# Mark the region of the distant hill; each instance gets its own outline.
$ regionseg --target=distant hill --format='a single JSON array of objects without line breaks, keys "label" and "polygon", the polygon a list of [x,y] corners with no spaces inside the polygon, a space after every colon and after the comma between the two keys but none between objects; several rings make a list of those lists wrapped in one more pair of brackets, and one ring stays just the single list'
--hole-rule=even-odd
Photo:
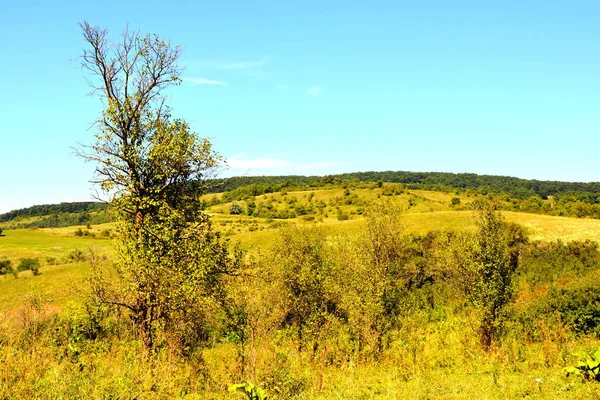
[{"label": "distant hill", "polygon": [[0,215],[0,222],[8,222],[20,217],[25,217],[46,216],[54,214],[63,213],[97,212],[104,211],[107,206],[105,203],[95,202],[62,202],[64,203],[55,204],[37,205],[30,207],[11,211]]},{"label": "distant hill", "polygon": [[411,189],[436,190],[470,190],[480,194],[505,194],[513,198],[525,199],[534,196],[538,196],[545,200],[550,196],[571,195],[576,196],[577,200],[593,204],[597,203],[600,195],[600,182],[569,182],[530,180],[505,176],[481,175],[469,173],[420,172],[398,171],[386,171],[380,172],[370,171],[321,176],[259,176],[237,177],[209,181],[208,184],[215,187],[208,191],[216,193],[231,191],[244,186],[255,185],[263,188],[268,192],[278,191],[288,187],[303,186],[319,187],[331,184],[337,184],[350,181],[369,182],[375,182],[379,181],[404,184]]},{"label": "distant hill", "polygon": [[[12,222],[11,227],[16,228],[31,228],[36,227],[40,228],[74,226],[75,225],[84,225],[90,223],[96,224],[109,222],[110,218],[107,212],[107,206],[105,203],[93,202],[64,202],[66,203],[55,204],[37,205],[30,207],[11,211],[0,215],[0,223],[7,223]],[[25,219],[29,220],[26,222],[20,222]]]},{"label": "distant hill", "polygon": [[[222,201],[230,201],[279,191],[345,185],[352,182],[378,182],[399,183],[410,189],[415,189],[487,195],[492,194],[514,199],[526,200],[534,198],[547,199],[551,197],[559,204],[586,204],[593,205],[594,209],[587,209],[579,205],[577,210],[568,210],[565,215],[589,216],[600,219],[600,182],[569,182],[530,180],[505,176],[481,175],[468,173],[420,172],[398,171],[369,171],[321,176],[288,175],[284,176],[247,176],[210,180],[203,182],[201,191],[211,193],[231,193]],[[0,223],[15,222],[26,218],[39,217],[34,220],[14,225],[25,228],[32,227],[55,227],[77,225],[89,223],[95,224],[110,221],[105,203],[93,202],[73,202],[47,205],[39,205],[0,214]]]}]

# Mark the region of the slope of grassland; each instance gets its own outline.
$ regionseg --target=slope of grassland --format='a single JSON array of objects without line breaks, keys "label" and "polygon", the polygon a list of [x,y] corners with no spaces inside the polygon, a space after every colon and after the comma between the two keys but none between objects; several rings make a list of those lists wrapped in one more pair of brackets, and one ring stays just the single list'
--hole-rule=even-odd
[{"label": "slope of grassland", "polygon": [[109,224],[105,226],[95,226],[89,231],[98,236],[77,237],[74,233],[79,227],[39,229],[24,229],[5,231],[0,240],[0,256],[5,256],[12,261],[15,269],[18,265],[20,260],[26,258],[39,258],[41,266],[41,275],[33,276],[30,271],[19,272],[17,280],[12,275],[0,276],[0,310],[13,308],[20,304],[26,294],[35,292],[44,293],[53,299],[53,304],[60,307],[76,296],[78,288],[89,271],[89,265],[82,258],[91,249],[103,254],[111,255],[113,251],[112,240],[104,238],[99,239],[100,231],[111,228]]}]

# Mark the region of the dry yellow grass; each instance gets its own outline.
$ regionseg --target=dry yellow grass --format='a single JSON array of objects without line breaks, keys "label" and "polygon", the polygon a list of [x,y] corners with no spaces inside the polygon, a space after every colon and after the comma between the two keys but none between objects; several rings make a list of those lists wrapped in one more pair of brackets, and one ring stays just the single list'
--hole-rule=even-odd
[{"label": "dry yellow grass", "polygon": [[600,220],[594,219],[559,217],[543,215],[511,212],[502,212],[507,221],[516,223],[524,227],[532,240],[555,241],[559,239],[566,242],[577,240],[585,240],[600,241]]}]

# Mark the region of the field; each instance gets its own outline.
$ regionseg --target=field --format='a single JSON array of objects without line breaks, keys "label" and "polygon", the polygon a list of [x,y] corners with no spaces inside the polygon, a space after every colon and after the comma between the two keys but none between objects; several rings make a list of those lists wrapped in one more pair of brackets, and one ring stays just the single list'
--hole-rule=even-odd
[{"label": "field", "polygon": [[[250,379],[265,388],[273,398],[347,399],[462,398],[600,398],[598,384],[566,376],[563,367],[577,363],[573,351],[594,351],[600,343],[595,333],[576,334],[557,315],[547,315],[533,308],[539,299],[545,299],[549,287],[560,288],[596,280],[599,272],[591,267],[584,273],[553,266],[551,271],[561,281],[536,280],[535,263],[520,279],[511,318],[502,340],[488,350],[480,349],[476,314],[449,285],[426,286],[414,295],[433,299],[431,308],[415,307],[389,336],[389,347],[375,358],[346,352],[343,331],[325,339],[311,360],[302,362],[296,359],[295,341],[289,330],[270,332],[244,350],[253,369],[245,372],[239,363],[240,351],[235,341],[214,340],[190,356],[180,356],[166,344],[153,359],[145,357],[136,338],[127,329],[114,327],[115,335],[89,340],[58,332],[76,321],[84,321],[85,280],[92,271],[85,256],[90,250],[114,260],[114,239],[102,233],[113,229],[112,224],[58,228],[5,230],[0,240],[0,256],[5,256],[16,264],[23,258],[39,258],[41,275],[35,276],[29,271],[20,272],[16,280],[11,274],[0,277],[0,398],[235,398],[243,398],[227,393],[228,385]],[[387,196],[383,194],[386,187],[348,189],[343,188],[270,194],[209,206],[207,210],[216,229],[233,244],[239,243],[253,258],[269,252],[279,241],[281,227],[296,225],[308,228],[320,227],[326,238],[360,236],[367,224],[366,213],[372,203],[383,198],[403,207],[400,231],[407,235],[425,235],[429,232],[477,232],[476,213],[470,209],[472,197],[450,193],[406,190]],[[530,241],[540,241],[544,243],[596,241],[600,238],[600,220],[549,216],[504,211],[504,218],[523,227]],[[251,203],[269,202],[277,212],[313,208],[307,214],[281,219],[229,214],[234,202],[245,210]],[[452,205],[452,198],[460,198],[460,205]],[[41,307],[36,306],[35,298],[44,300]],[[74,234],[80,228],[86,236]],[[220,197],[208,194],[205,199]]]},{"label": "field", "polygon": [[[77,294],[76,288],[89,271],[87,262],[77,262],[68,264],[48,265],[48,259],[59,259],[68,255],[73,250],[87,251],[91,249],[110,256],[114,251],[112,240],[100,237],[100,231],[112,228],[111,223],[91,227],[95,237],[77,237],[72,233],[79,228],[87,229],[85,226],[61,228],[7,230],[0,240],[0,254],[14,260],[25,258],[39,257],[42,262],[42,275],[34,278],[29,271],[22,273],[17,281],[8,276],[0,277],[0,310],[11,309],[18,305],[22,296],[35,290],[47,292],[53,299],[53,304],[60,307]],[[596,241],[600,236],[600,220],[560,217],[510,212],[503,212],[506,220],[523,226],[531,240],[552,241],[561,240],[566,242],[588,240]],[[239,243],[246,249],[266,250],[272,244],[280,224],[268,223],[265,219],[217,213],[213,213],[213,221],[222,233],[226,235],[232,244]],[[472,231],[476,230],[475,213],[470,211],[449,211],[447,208],[437,212],[410,210],[404,215],[402,222],[407,233],[424,234],[430,231]],[[321,224],[332,235],[340,232],[353,233],[360,231],[364,225],[364,218],[360,216],[344,221],[338,221],[334,216],[324,218],[322,222],[296,220],[283,222],[283,224],[295,223],[308,226]],[[418,192],[420,196],[426,196],[438,200],[448,197],[435,192]],[[338,196],[342,191],[325,191],[323,198]],[[428,202],[424,202],[421,209],[431,206]],[[400,199],[401,204],[409,204],[407,199]],[[248,230],[253,224],[258,228],[253,231]],[[300,192],[295,195],[301,198],[306,193]],[[228,203],[219,208],[227,209]]]}]

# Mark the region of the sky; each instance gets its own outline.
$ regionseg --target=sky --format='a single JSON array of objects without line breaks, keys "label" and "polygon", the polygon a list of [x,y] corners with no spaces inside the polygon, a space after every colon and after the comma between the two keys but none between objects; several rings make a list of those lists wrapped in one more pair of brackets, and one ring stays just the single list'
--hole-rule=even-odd
[{"label": "sky", "polygon": [[580,1],[459,1],[231,1],[163,2],[149,1],[26,1],[1,1],[0,23],[0,213],[37,204],[92,200],[94,166],[75,156],[73,147],[93,143],[93,122],[104,108],[100,99],[92,96],[77,58],[86,46],[77,23],[84,21],[107,28],[115,39],[126,26],[144,33],[155,33],[185,48],[179,63],[185,67],[182,84],[167,91],[174,116],[187,120],[198,135],[209,138],[218,152],[229,161],[223,175],[322,175],[346,172],[395,170],[490,174],[543,180],[600,181],[600,1]]}]

